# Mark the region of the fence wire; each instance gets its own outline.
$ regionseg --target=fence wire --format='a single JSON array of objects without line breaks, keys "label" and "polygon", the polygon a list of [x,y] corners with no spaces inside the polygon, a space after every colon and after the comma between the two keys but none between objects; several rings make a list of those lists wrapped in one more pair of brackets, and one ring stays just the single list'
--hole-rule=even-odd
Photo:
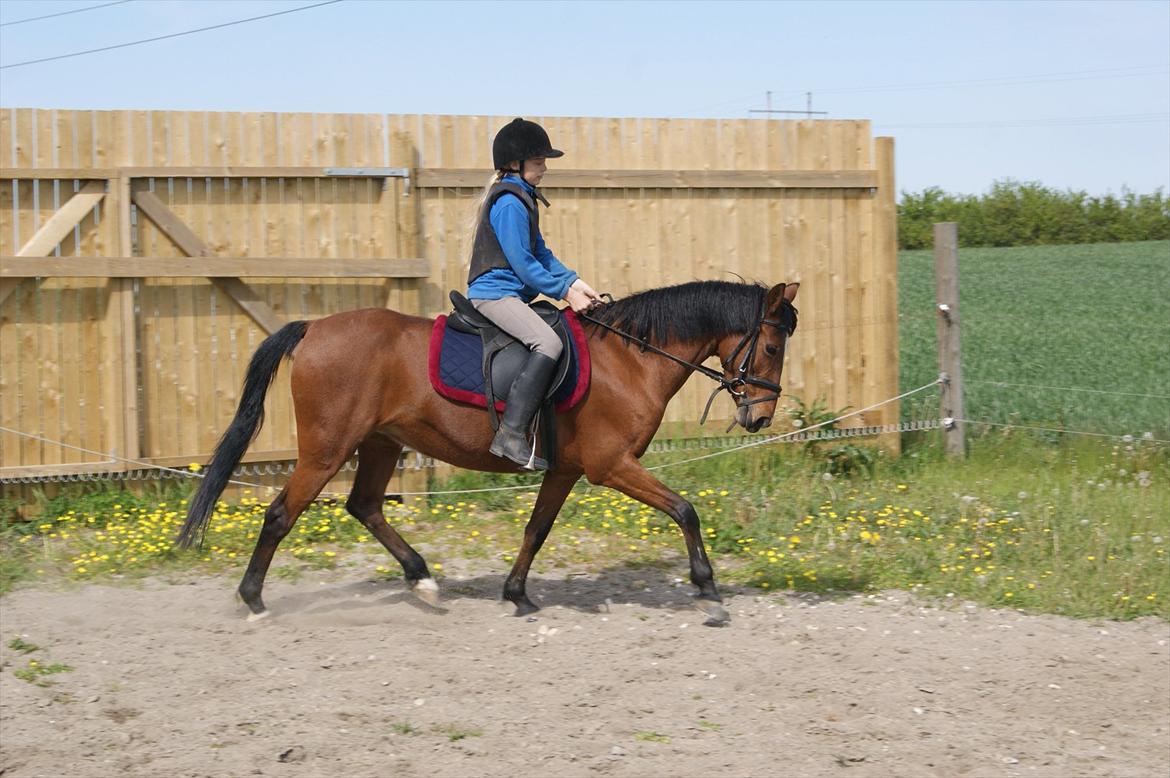
[{"label": "fence wire", "polygon": [[[726,440],[710,444],[725,447],[715,452],[653,467],[648,470],[659,470],[728,454],[745,449],[777,442],[800,442],[837,439],[936,428],[940,425],[936,419],[898,424],[840,429],[826,429],[844,420],[897,401],[935,386],[935,381],[881,402],[793,432],[732,445]],[[0,484],[11,483],[27,484],[53,482],[77,482],[123,480],[161,480],[165,478],[204,478],[204,473],[130,459],[45,438],[34,434],[0,426],[1,431],[68,449],[101,457],[106,462],[118,462],[138,466],[136,470],[114,472],[34,476],[0,477]],[[494,487],[416,492],[395,492],[399,496],[421,496],[494,492],[538,488],[539,483]],[[255,474],[275,475],[291,473],[294,463],[245,465],[236,469],[232,475],[246,475],[250,466]],[[237,486],[278,491],[277,487],[232,478],[228,483]],[[417,458],[416,470],[434,463],[432,459],[413,452]],[[660,447],[651,446],[650,451],[659,453],[670,450],[670,441],[664,441]],[[335,499],[339,493],[331,492],[319,499]],[[352,462],[347,464],[341,471],[357,469]],[[408,469],[400,459],[398,469]],[[814,435],[814,430],[823,430]]]}]

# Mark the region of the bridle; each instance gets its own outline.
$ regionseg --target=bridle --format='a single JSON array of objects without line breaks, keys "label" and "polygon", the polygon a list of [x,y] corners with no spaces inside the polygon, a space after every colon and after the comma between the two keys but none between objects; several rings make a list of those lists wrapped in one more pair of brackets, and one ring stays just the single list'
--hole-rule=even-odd
[{"label": "bridle", "polygon": [[[738,408],[745,408],[755,404],[778,400],[782,392],[782,386],[749,373],[758,345],[758,341],[764,324],[786,330],[789,337],[795,329],[781,321],[767,318],[765,300],[755,326],[746,332],[730,355],[720,363],[725,372],[731,370],[729,366],[742,351],[743,356],[735,370],[736,374],[734,378],[729,379],[723,374],[711,368],[684,360],[642,339],[614,327],[586,313],[578,313],[577,315],[609,331],[635,342],[644,350],[648,350],[700,373],[717,382],[706,404],[699,423],[704,424],[715,397],[725,389],[733,398]],[[747,400],[744,387],[749,385],[764,389],[770,393],[754,400]],[[609,294],[602,294],[609,304],[614,302]],[[733,419],[728,431],[737,423]],[[785,300],[784,304],[790,308],[792,304]]]}]

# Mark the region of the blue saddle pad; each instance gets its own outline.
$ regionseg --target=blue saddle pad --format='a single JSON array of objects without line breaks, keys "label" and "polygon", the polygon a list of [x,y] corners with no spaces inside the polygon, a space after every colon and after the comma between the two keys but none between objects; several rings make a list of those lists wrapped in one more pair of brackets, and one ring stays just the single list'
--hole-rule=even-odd
[{"label": "blue saddle pad", "polygon": [[[483,349],[481,336],[447,328],[447,316],[438,316],[433,327],[429,353],[429,372],[432,385],[439,394],[450,399],[487,409],[485,384],[482,368]],[[572,311],[566,311],[561,313],[569,332],[569,368],[564,381],[553,396],[554,407],[557,412],[566,411],[576,406],[584,397],[588,389],[591,369],[586,337],[580,321]],[[495,404],[498,411],[504,411],[504,402],[498,399]]]}]

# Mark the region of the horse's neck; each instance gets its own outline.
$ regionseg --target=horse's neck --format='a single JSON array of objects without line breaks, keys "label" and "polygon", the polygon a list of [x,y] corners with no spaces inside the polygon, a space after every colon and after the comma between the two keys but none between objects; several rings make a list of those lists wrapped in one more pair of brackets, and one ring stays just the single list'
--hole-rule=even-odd
[{"label": "horse's neck", "polygon": [[[639,351],[637,345],[623,345],[622,347],[630,356],[631,371],[637,376],[636,380],[650,390],[650,394],[661,397],[663,405],[679,391],[693,372],[693,368],[682,365],[650,350]],[[699,365],[717,352],[718,342],[713,340],[708,342],[673,342],[653,345],[692,365]]]}]

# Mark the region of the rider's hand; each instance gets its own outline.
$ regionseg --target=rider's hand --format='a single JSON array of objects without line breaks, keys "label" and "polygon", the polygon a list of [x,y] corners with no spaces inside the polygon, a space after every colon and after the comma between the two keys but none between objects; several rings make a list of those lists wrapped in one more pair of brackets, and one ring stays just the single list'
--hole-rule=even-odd
[{"label": "rider's hand", "polygon": [[565,299],[568,303],[574,312],[579,313],[587,312],[597,304],[597,301],[591,298],[585,293],[576,288],[576,283],[573,284],[567,292]]},{"label": "rider's hand", "polygon": [[603,302],[601,296],[586,282],[582,278],[577,278],[570,287],[586,295],[590,299],[597,303]]}]

